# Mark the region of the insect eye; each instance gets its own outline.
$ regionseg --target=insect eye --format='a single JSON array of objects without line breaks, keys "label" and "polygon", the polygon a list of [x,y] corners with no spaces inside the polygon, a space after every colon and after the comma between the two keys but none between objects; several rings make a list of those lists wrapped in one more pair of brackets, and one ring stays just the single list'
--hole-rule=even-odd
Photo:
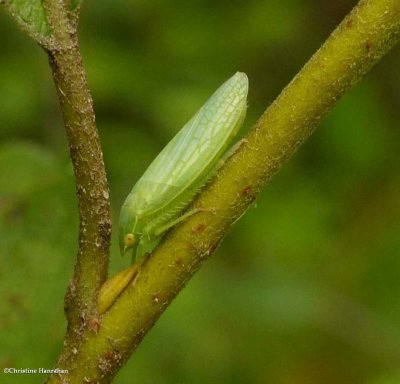
[{"label": "insect eye", "polygon": [[130,234],[126,234],[124,238],[124,245],[129,248],[130,247],[132,247],[135,243],[135,239],[136,241],[134,234],[128,233]]}]

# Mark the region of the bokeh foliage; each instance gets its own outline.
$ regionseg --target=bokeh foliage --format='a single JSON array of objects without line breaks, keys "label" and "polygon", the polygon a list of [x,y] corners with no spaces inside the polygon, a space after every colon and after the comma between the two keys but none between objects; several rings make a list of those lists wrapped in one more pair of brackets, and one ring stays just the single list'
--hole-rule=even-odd
[{"label": "bokeh foliage", "polygon": [[[132,359],[117,376],[115,382],[166,383],[344,383],[390,384],[399,382],[400,334],[400,216],[399,133],[400,53],[397,47],[367,75],[360,85],[346,95],[295,158],[291,160],[224,241],[216,255],[199,272],[162,317]],[[301,0],[269,1],[127,1],[99,2],[85,1],[80,26],[81,46],[93,95],[111,190],[114,224],[123,199],[152,159],[203,102],[225,80],[237,70],[247,72],[250,82],[249,111],[244,130],[250,127],[265,108],[296,73],[356,2],[352,0],[330,1]],[[63,314],[63,296],[72,273],[77,245],[78,224],[73,175],[69,162],[66,139],[46,57],[2,11],[0,15],[0,209],[0,333],[0,367],[51,367],[60,351],[66,323]],[[115,227],[113,233],[111,268],[114,272],[130,263],[118,256]],[[39,377],[1,375],[1,383],[35,383]]]}]

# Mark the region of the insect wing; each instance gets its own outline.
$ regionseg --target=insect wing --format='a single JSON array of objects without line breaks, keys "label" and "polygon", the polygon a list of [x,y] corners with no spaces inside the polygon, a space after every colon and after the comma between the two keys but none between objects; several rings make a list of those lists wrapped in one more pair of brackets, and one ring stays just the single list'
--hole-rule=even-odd
[{"label": "insect wing", "polygon": [[178,195],[192,185],[206,170],[211,168],[216,162],[228,146],[231,139],[235,136],[243,121],[246,110],[246,100],[248,88],[247,75],[238,72],[221,86],[202,107],[196,114],[167,145],[152,163],[134,187],[131,193],[144,202],[140,207],[143,215],[150,214],[160,209],[169,203]]}]

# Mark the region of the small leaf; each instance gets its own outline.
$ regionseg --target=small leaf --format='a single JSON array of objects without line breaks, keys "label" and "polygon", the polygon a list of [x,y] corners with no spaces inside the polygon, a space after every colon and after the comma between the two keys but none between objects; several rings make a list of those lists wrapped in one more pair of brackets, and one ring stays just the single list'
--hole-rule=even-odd
[{"label": "small leaf", "polygon": [[4,4],[5,4],[11,14],[23,28],[27,30],[30,35],[37,41],[42,40],[47,37],[52,33],[48,24],[44,8],[41,0],[6,0]]}]

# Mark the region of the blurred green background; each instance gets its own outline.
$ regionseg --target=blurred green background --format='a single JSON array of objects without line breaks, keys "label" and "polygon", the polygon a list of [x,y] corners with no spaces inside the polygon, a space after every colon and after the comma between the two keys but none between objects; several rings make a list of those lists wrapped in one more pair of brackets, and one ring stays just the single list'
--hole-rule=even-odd
[{"label": "blurred green background", "polygon": [[[344,97],[311,138],[277,176],[242,220],[236,225],[217,252],[183,290],[115,379],[115,383],[167,384],[186,383],[272,383],[285,384],[344,383],[389,384],[400,383],[400,128],[400,51],[398,46],[379,63],[356,88]],[[249,108],[243,133],[249,128],[355,4],[356,0],[184,1],[105,1],[84,1],[80,30],[81,46],[94,101],[110,186],[114,224],[124,197],[158,152],[222,82],[238,70],[248,73],[250,83]],[[61,347],[66,325],[63,312],[63,297],[73,270],[77,246],[78,222],[74,182],[60,111],[45,54],[20,31],[3,9],[0,18],[0,367],[52,368]],[[38,383],[46,376],[1,374],[0,383]],[[114,225],[111,264],[111,273],[128,265],[130,260],[119,258]]]}]

